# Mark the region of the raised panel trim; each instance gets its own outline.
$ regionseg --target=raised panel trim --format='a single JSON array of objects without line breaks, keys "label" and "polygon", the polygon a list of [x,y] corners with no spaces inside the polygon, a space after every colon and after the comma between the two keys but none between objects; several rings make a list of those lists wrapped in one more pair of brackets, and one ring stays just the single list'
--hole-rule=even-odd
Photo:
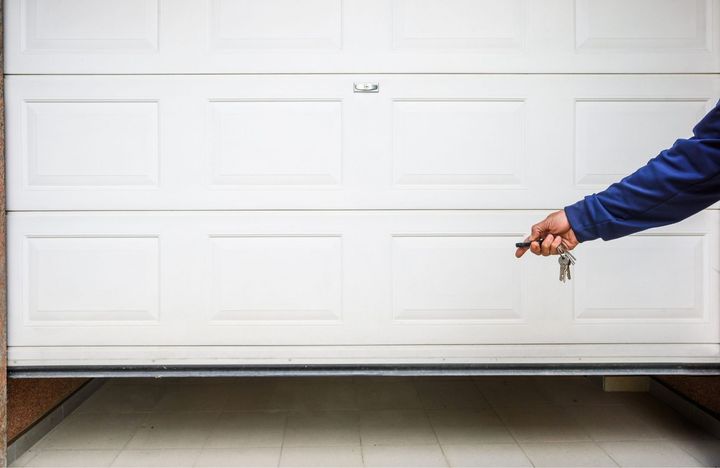
[{"label": "raised panel trim", "polygon": [[[574,310],[574,321],[579,324],[644,323],[683,323],[704,322],[708,320],[709,290],[710,286],[707,263],[708,243],[708,235],[703,233],[643,233],[631,235],[628,239],[641,238],[649,239],[686,237],[687,238],[700,238],[699,252],[695,252],[696,259],[700,261],[695,272],[696,277],[687,280],[696,287],[695,296],[696,307],[664,307],[660,308],[652,307],[592,307],[586,305],[582,289],[575,280],[572,285],[572,291]],[[673,264],[668,264],[666,269],[670,270],[674,268]],[[622,269],[622,265],[618,265],[618,269]],[[633,258],[627,261],[635,261]]]},{"label": "raised panel trim", "polygon": [[[258,325],[278,323],[297,324],[330,323],[341,323],[343,314],[344,280],[343,238],[342,234],[299,234],[275,233],[263,234],[254,233],[250,234],[212,234],[208,235],[210,259],[210,303],[211,308],[208,325],[235,325],[239,324]],[[220,303],[217,251],[217,246],[214,241],[229,239],[336,239],[338,243],[337,287],[334,308],[262,308],[262,317],[258,314],[259,310],[255,308],[223,308]]]},{"label": "raised panel trim", "polygon": [[[582,104],[596,103],[696,103],[704,105],[706,112],[711,104],[711,98],[684,97],[660,98],[628,97],[620,97],[616,98],[608,97],[600,97],[598,98],[586,97],[574,99],[573,110],[573,164],[574,184],[579,187],[596,186],[606,186],[628,175],[626,172],[593,173],[583,170],[582,164],[578,161],[580,156],[578,134],[578,106]],[[696,122],[688,125],[687,132],[688,136]],[[646,154],[648,160],[656,156],[657,154]],[[676,135],[675,139],[682,137],[684,135]],[[697,116],[699,120],[703,116]]]},{"label": "raised panel trim", "polygon": [[582,52],[615,50],[620,51],[666,52],[671,50],[712,52],[712,32],[714,12],[712,0],[694,0],[697,10],[696,22],[702,25],[695,37],[679,38],[632,38],[591,36],[589,22],[591,15],[589,11],[589,4],[594,0],[575,0],[575,46],[577,51]]},{"label": "raised panel trim", "polygon": [[[525,47],[526,25],[526,4],[525,0],[508,0],[508,3],[512,1],[515,5],[513,17],[516,21],[515,26],[517,30],[515,35],[503,37],[438,37],[432,38],[414,37],[404,34],[406,15],[406,5],[409,0],[393,0],[392,16],[393,20],[393,49],[437,50],[479,51],[496,52],[520,51]],[[441,5],[444,0],[437,0]]]},{"label": "raised panel trim", "polygon": [[[103,326],[117,324],[125,326],[146,326],[160,323],[161,305],[161,281],[162,273],[160,261],[160,235],[116,235],[112,234],[102,235],[85,235],[63,234],[51,235],[28,234],[23,236],[22,243],[22,270],[21,282],[22,300],[20,301],[23,324],[28,327],[33,326],[64,327],[73,323],[91,324],[95,326]],[[155,265],[154,276],[155,297],[150,306],[144,309],[90,309],[76,310],[72,309],[62,310],[43,310],[38,307],[36,299],[32,293],[34,282],[31,277],[33,269],[37,270],[35,263],[36,259],[33,255],[32,242],[39,239],[58,240],[64,239],[107,240],[154,240],[152,253]],[[104,319],[99,316],[112,312],[119,313],[130,318],[122,318],[118,315],[113,318]],[[31,317],[38,314],[38,318]]]},{"label": "raised panel trim", "polygon": [[[343,182],[344,136],[343,99],[307,98],[246,98],[242,99],[224,98],[213,98],[208,100],[209,132],[208,151],[211,156],[211,186],[220,189],[247,189],[272,187],[277,186],[323,188],[334,189],[340,186]],[[299,173],[263,173],[229,174],[223,173],[219,170],[220,156],[217,146],[218,138],[218,114],[215,104],[266,103],[270,104],[283,103],[307,103],[314,104],[321,103],[338,104],[338,139],[337,158],[328,172],[311,173],[307,172]]]},{"label": "raised panel trim", "polygon": [[[527,111],[525,98],[397,98],[392,100],[392,157],[394,189],[432,189],[465,188],[495,190],[499,188],[524,189],[523,161],[527,153]],[[520,142],[519,153],[513,163],[513,170],[503,173],[483,173],[479,172],[458,174],[454,173],[443,173],[439,174],[425,173],[416,173],[404,171],[400,162],[399,139],[397,130],[398,114],[396,105],[403,103],[511,103],[520,104],[521,122],[517,138]]]},{"label": "raised panel trim", "polygon": [[32,20],[37,16],[38,0],[20,0],[21,47],[22,53],[92,52],[105,54],[148,53],[157,53],[158,49],[160,29],[159,25],[160,15],[159,0],[146,0],[143,34],[136,37],[126,38],[105,38],[101,39],[81,38],[54,38],[50,37],[40,38],[37,26]]},{"label": "raised panel trim", "polygon": [[[160,105],[159,100],[111,99],[27,99],[22,102],[22,126],[21,130],[22,148],[23,180],[26,188],[32,190],[88,190],[100,188],[116,190],[139,189],[159,189],[161,167],[160,148],[161,141],[160,128]],[[59,175],[43,175],[38,172],[33,173],[38,167],[37,143],[33,133],[37,126],[37,115],[31,108],[36,104],[153,104],[154,138],[149,172],[127,175],[93,174]]]},{"label": "raised panel trim", "polygon": [[[518,233],[439,233],[395,233],[391,234],[392,305],[392,321],[396,323],[435,323],[439,324],[478,323],[521,323],[525,321],[523,310],[523,299],[522,295],[525,288],[525,278],[523,274],[523,265],[518,262],[514,264],[512,282],[515,287],[511,307],[497,307],[493,306],[465,308],[411,308],[403,307],[398,296],[398,284],[401,280],[397,255],[397,241],[403,239],[500,239],[507,240],[508,244],[524,234]],[[442,317],[432,316],[439,313]]]},{"label": "raised panel trim", "polygon": [[[208,8],[208,41],[211,50],[222,52],[269,52],[286,50],[293,51],[339,51],[343,47],[342,0],[333,1],[337,9],[334,13],[334,30],[332,35],[326,36],[313,36],[305,37],[292,35],[261,38],[252,36],[230,37],[222,36],[221,12],[222,0],[210,0]],[[256,0],[261,3],[269,2],[273,0]]]}]

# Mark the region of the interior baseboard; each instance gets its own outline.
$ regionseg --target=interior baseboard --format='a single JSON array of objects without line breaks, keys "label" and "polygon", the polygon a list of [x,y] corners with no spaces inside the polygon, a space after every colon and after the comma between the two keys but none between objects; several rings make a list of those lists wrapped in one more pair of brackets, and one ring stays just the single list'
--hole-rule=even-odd
[{"label": "interior baseboard", "polygon": [[686,418],[716,437],[720,438],[720,419],[714,414],[656,379],[652,379],[650,383],[650,393],[657,398],[670,406],[681,414]]}]

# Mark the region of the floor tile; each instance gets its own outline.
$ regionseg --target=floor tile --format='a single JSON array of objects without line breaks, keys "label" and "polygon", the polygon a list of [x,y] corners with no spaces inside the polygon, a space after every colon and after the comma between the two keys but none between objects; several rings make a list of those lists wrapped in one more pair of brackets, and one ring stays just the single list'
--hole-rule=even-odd
[{"label": "floor tile", "polygon": [[273,448],[269,447],[246,447],[248,448],[230,449],[202,449],[196,461],[195,467],[212,467],[216,468],[227,467],[277,467],[280,459],[280,447]]},{"label": "floor tile", "polygon": [[205,445],[208,448],[269,447],[281,447],[286,423],[286,414],[270,412],[227,412],[221,414],[213,426]]},{"label": "floor tile", "polygon": [[24,466],[31,467],[50,467],[54,468],[69,467],[77,468],[86,467],[109,467],[118,454],[119,450],[49,450],[42,450]]},{"label": "floor tile", "polygon": [[494,407],[499,407],[538,406],[551,404],[551,402],[540,389],[535,378],[527,378],[515,377],[513,378],[476,378],[475,383],[481,393],[490,404]]},{"label": "floor tile", "polygon": [[165,391],[164,387],[157,385],[141,384],[123,385],[104,385],[93,394],[76,409],[77,413],[97,412],[116,413],[139,412],[147,412],[154,409]]},{"label": "floor tile", "polygon": [[362,380],[357,382],[357,397],[359,408],[367,410],[382,410],[389,409],[393,410],[414,409],[420,409],[422,405],[415,386],[411,380],[370,380],[364,381]]},{"label": "floor tile", "polygon": [[106,466],[111,463],[136,466],[241,466],[361,466],[363,453],[369,466],[443,466],[446,462],[454,466],[531,466],[529,456],[537,466],[608,466],[615,462],[633,466],[720,466],[720,441],[689,422],[671,408],[647,394],[606,394],[586,378],[458,378],[302,378],[144,379],[110,380],[18,461],[17,465],[76,466]]},{"label": "floor tile", "polygon": [[522,448],[530,459],[535,467],[614,467],[618,465],[597,445],[591,442],[564,442],[562,443],[522,444]]},{"label": "floor tile", "polygon": [[366,467],[446,467],[448,466],[443,453],[439,445],[414,445],[412,446],[364,446],[362,449],[364,462]]},{"label": "floor tile", "polygon": [[679,413],[671,407],[665,404],[661,401],[653,398],[639,398],[636,396],[630,402],[625,405],[629,413],[630,413],[649,424],[656,430],[668,438],[683,439],[691,440],[700,437],[705,438],[705,431],[698,427],[693,423],[686,419]]},{"label": "floor tile", "polygon": [[430,410],[427,415],[441,445],[491,444],[502,443],[515,443],[514,439],[500,418],[493,412],[489,410]]},{"label": "floor tile", "polygon": [[12,468],[16,468],[25,467],[28,462],[40,452],[36,449],[30,449],[18,457],[10,466]]},{"label": "floor tile", "polygon": [[338,445],[343,446],[360,445],[359,413],[355,411],[337,412],[292,413],[288,415],[283,445],[287,447],[298,446],[327,446]]},{"label": "floor tile", "polygon": [[141,425],[146,418],[146,414],[111,414],[73,413],[49,433],[37,444],[37,448],[48,449],[105,450],[122,449]]},{"label": "floor tile", "polygon": [[154,409],[161,412],[182,411],[220,411],[225,408],[228,397],[228,387],[223,385],[213,384],[208,384],[202,385],[196,384],[168,386]]},{"label": "floor tile", "polygon": [[170,413],[150,413],[148,418],[135,434],[127,445],[127,449],[183,449],[202,448],[219,416],[219,413],[205,412],[172,412]]},{"label": "floor tile", "polygon": [[442,447],[446,457],[451,467],[483,467],[494,468],[503,467],[507,468],[516,467],[532,467],[531,463],[522,450],[516,443],[511,444],[482,444],[460,445],[443,445]]},{"label": "floor tile", "polygon": [[194,465],[199,453],[199,449],[148,449],[144,450],[125,450],[121,452],[111,466],[116,467],[140,467],[144,468],[155,467],[168,467],[172,468],[191,467]]},{"label": "floor tile", "polygon": [[272,409],[310,411],[331,410],[358,410],[355,384],[352,379],[329,379],[315,378],[313,379],[290,379],[277,386],[274,390],[270,403]]},{"label": "floor tile", "polygon": [[433,425],[455,425],[459,426],[470,425],[503,425],[504,423],[495,410],[487,409],[448,409],[444,410],[425,410]]},{"label": "floor tile", "polygon": [[554,404],[561,405],[611,405],[622,404],[625,400],[625,393],[621,392],[605,392],[600,383],[594,382],[586,377],[574,377],[567,377],[537,378],[536,383],[538,388],[548,400]]},{"label": "floor tile", "polygon": [[232,411],[257,411],[278,409],[273,407],[273,396],[278,385],[283,385],[276,379],[239,379],[227,384],[227,399],[225,403],[225,410]]},{"label": "floor tile", "polygon": [[607,442],[599,444],[609,456],[613,458],[620,466],[627,467],[688,467],[703,466],[700,462],[679,447],[668,441],[658,441],[654,442]]},{"label": "floor tile", "polygon": [[480,392],[478,388],[472,380],[437,380],[424,379],[415,381],[415,387],[423,408],[430,409],[488,409],[490,406]]},{"label": "floor tile", "polygon": [[720,467],[720,439],[700,438],[702,439],[688,440],[675,440],[674,444],[680,447],[706,466]]},{"label": "floor tile", "polygon": [[335,446],[329,447],[283,447],[279,466],[284,467],[361,467],[363,466],[361,448],[357,446],[346,447],[340,446]]},{"label": "floor tile", "polygon": [[553,406],[540,406],[538,407],[509,407],[497,408],[500,416],[518,441],[523,442],[558,442],[589,441],[590,437],[573,417],[565,411],[563,407]]},{"label": "floor tile", "polygon": [[594,441],[625,441],[662,439],[664,434],[656,428],[631,413],[625,405],[583,406],[578,405],[567,409],[591,437]]},{"label": "floor tile", "polygon": [[437,439],[428,419],[424,412],[419,410],[385,410],[383,411],[366,411],[360,413],[360,425],[361,441],[363,445],[393,445],[397,446],[412,445],[432,445],[438,443]]}]

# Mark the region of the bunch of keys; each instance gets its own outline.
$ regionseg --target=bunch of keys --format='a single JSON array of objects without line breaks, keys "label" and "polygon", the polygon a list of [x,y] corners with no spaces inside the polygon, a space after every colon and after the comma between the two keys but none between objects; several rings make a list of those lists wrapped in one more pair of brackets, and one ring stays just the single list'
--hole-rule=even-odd
[{"label": "bunch of keys", "polygon": [[[564,244],[562,243],[556,248],[559,254],[558,261],[560,268],[559,280],[564,283],[568,280],[572,280],[571,268],[576,262],[576,258],[570,251],[566,249]],[[531,243],[532,242],[515,243],[517,248],[529,248]],[[539,239],[534,242],[542,243],[544,239]]]},{"label": "bunch of keys", "polygon": [[571,270],[571,266],[576,263],[576,259],[574,255],[569,251],[565,249],[565,246],[561,243],[557,248],[559,255],[558,261],[560,266],[559,280],[564,283],[568,280],[572,280]]}]

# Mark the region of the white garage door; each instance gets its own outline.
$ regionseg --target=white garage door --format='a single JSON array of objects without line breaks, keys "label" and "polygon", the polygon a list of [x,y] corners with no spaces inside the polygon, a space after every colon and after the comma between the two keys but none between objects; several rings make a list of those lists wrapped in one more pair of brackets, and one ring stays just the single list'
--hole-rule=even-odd
[{"label": "white garage door", "polygon": [[[648,361],[713,362],[720,360],[719,211],[713,207],[680,224],[608,243],[581,244],[573,282],[559,284],[555,259],[513,257],[513,246],[540,217],[614,181],[684,136],[720,97],[720,0],[5,0],[6,70],[9,339],[11,365],[340,363],[623,362]],[[378,85],[377,93],[355,93],[355,84]]]}]

